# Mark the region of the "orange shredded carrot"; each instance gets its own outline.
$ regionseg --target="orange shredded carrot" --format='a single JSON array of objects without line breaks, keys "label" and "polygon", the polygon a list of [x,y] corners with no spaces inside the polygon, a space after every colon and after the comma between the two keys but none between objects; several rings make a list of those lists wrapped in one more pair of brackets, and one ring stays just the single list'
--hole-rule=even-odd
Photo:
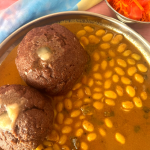
[{"label": "orange shredded carrot", "polygon": [[138,1],[139,0],[133,0],[138,7],[143,11],[144,11],[144,9]]},{"label": "orange shredded carrot", "polygon": [[[131,13],[132,11],[132,16],[134,12],[134,16],[138,16],[137,18],[134,18],[135,20],[142,21],[150,22],[150,0],[144,1],[144,5],[143,3],[143,0],[107,0],[113,8],[121,14],[129,18],[134,19],[132,18],[131,17]],[[133,11],[130,9],[134,9]],[[139,13],[140,14],[140,18],[139,15]],[[136,9],[135,7],[136,5]]]}]

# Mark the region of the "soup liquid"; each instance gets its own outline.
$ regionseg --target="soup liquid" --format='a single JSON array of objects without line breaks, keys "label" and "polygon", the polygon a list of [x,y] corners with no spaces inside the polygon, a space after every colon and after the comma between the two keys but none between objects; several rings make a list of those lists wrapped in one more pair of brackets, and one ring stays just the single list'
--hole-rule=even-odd
[{"label": "soup liquid", "polygon": [[[56,150],[62,149],[66,150],[73,149],[73,146],[72,140],[75,136],[78,140],[80,145],[78,149],[88,150],[150,150],[150,87],[148,83],[150,82],[149,67],[145,60],[136,47],[135,47],[123,37],[118,44],[111,44],[112,40],[118,35],[114,32],[97,25],[76,23],[63,23],[62,25],[69,29],[72,32],[77,35],[81,43],[90,56],[91,60],[87,69],[75,86],[67,95],[52,97],[55,99],[54,103],[55,119],[53,132],[57,133],[59,138],[55,139],[51,134],[46,140],[48,142],[52,142],[52,146],[48,146],[44,143],[37,148],[37,150],[42,150],[47,148]],[[17,46],[5,60],[0,67],[0,85],[11,84],[19,84],[26,85],[19,75],[15,65],[15,61]],[[142,64],[148,69],[145,71],[139,69],[138,64]],[[122,44],[126,44],[126,49],[118,51],[118,48]],[[147,94],[145,100],[142,95],[142,91]],[[80,36],[79,31],[82,33],[83,29],[86,33]],[[88,129],[86,121],[91,124]],[[136,68],[136,70],[132,75],[132,71]],[[67,119],[72,121],[67,123]],[[78,131],[82,131],[80,136]],[[105,48],[109,45],[109,48]]]}]

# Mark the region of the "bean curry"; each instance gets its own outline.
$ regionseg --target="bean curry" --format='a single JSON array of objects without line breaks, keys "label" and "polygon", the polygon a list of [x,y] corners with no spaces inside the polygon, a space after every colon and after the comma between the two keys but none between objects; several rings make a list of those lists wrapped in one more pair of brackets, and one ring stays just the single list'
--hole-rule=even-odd
[{"label": "bean curry", "polygon": [[[55,116],[52,133],[46,137],[45,141],[36,148],[36,150],[150,150],[150,88],[149,84],[150,80],[149,70],[149,66],[145,59],[135,46],[128,41],[123,35],[114,32],[99,25],[83,23],[61,23],[63,25],[76,35],[84,49],[87,51],[90,57],[87,68],[81,77],[74,86],[72,90],[65,95],[57,96],[53,97],[53,104]],[[4,61],[0,67],[0,86],[7,84],[25,84],[20,77],[16,68],[15,61],[17,46],[8,56]]]}]

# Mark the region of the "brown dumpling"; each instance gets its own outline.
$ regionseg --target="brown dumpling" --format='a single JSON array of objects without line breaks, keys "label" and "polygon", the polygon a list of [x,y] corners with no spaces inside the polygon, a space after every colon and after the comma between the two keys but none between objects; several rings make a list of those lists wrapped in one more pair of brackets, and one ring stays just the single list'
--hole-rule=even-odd
[{"label": "brown dumpling", "polygon": [[47,93],[47,94],[52,95],[64,94],[70,90],[81,75],[85,68],[89,57],[88,57],[87,53],[80,44],[78,40],[73,33],[64,27],[58,24],[49,25],[35,28],[28,32],[24,38],[19,45],[17,52],[16,65],[20,75],[25,82],[29,85]]},{"label": "brown dumpling", "polygon": [[52,130],[53,116],[54,116],[50,98],[47,97],[43,95],[38,91],[32,88],[27,86],[17,85],[8,85],[0,87],[0,106],[1,104],[0,113],[0,147],[5,150],[28,150],[35,149],[44,139],[51,131]]}]

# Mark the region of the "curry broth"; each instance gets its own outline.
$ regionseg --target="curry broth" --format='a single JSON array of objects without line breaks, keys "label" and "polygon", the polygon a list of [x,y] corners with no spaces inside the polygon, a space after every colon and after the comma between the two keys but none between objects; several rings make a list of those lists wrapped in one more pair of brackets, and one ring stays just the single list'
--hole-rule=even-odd
[{"label": "curry broth", "polygon": [[[99,29],[106,31],[103,35],[98,37],[101,40],[95,44],[82,44],[83,46],[88,52],[91,58],[91,60],[85,72],[77,83],[81,85],[79,89],[70,91],[67,95],[55,97],[54,106],[55,113],[54,130],[58,133],[59,139],[55,140],[47,139],[48,141],[52,141],[53,147],[49,146],[49,150],[57,150],[61,149],[68,150],[67,148],[72,149],[71,137],[72,138],[76,137],[76,133],[79,128],[84,131],[81,136],[77,137],[80,143],[80,149],[99,150],[150,150],[150,97],[149,99],[150,92],[150,88],[149,84],[150,80],[148,64],[138,50],[128,41],[124,37],[119,44],[111,44],[110,43],[111,47],[107,49],[100,48],[100,44],[105,43],[109,43],[117,34],[112,31],[105,29],[100,26],[91,24],[71,23],[62,23],[62,25],[69,29],[69,30],[75,34],[79,31],[84,30],[84,26],[88,26],[94,30],[82,36],[88,37],[95,34]],[[8,56],[4,61],[0,67],[0,79],[1,77],[0,84],[1,86],[7,84],[20,84],[25,85],[19,75],[15,65],[15,61],[17,46]],[[136,74],[137,73],[141,74],[144,79],[144,83],[138,83],[134,76],[135,75],[129,76],[127,72],[129,68],[134,66],[137,68],[137,64],[144,64],[148,69],[146,72],[141,72],[137,69]],[[118,45],[122,43],[126,43],[127,47],[125,51],[130,49],[132,53],[128,56],[123,56],[123,52],[117,52]],[[108,98],[112,100],[113,104],[112,106],[107,104],[105,101],[107,97],[105,94],[105,91],[114,91],[118,97],[114,98]],[[71,99],[72,108],[68,108],[68,109],[63,106],[62,112],[58,112],[57,109],[58,103],[65,105],[65,99]],[[73,123],[69,124],[71,131],[67,133],[63,133],[64,123],[66,118],[73,118]],[[119,79],[118,83],[112,80],[114,74],[117,75],[115,71],[115,67],[119,67],[123,69],[125,75],[118,75]],[[141,56],[140,60],[136,60],[134,65],[129,64],[127,61],[128,58],[135,59],[130,56],[135,53]],[[131,97],[126,91],[126,87],[129,85],[133,86],[136,91],[135,96]],[[94,127],[93,131],[86,130],[83,126],[83,121],[85,120],[89,121]],[[140,97],[142,103],[142,107],[136,107],[136,104],[132,101],[133,97]],[[133,108],[128,109],[124,109],[121,102],[125,102],[129,101],[133,103]],[[98,87],[102,91],[96,92],[102,94],[102,97],[96,100],[93,96],[95,92],[94,89]],[[102,37],[108,33],[112,33],[113,37],[107,42],[103,42]],[[128,77],[132,83],[129,84],[125,84],[120,81],[122,76]],[[122,143],[115,138],[116,133],[120,133],[123,137],[126,142]],[[89,106],[88,111],[92,111],[92,116],[79,109],[84,106]],[[126,67],[120,67],[117,62],[117,59],[125,60],[126,64]],[[123,90],[123,95],[119,96],[116,91],[116,86],[119,85]],[[73,110],[80,110],[80,115],[76,117],[70,117]],[[96,138],[90,142],[87,136],[91,133],[96,134]],[[142,90],[146,92],[147,96],[146,100],[142,100],[141,95]],[[94,102],[100,102],[102,108],[95,109]],[[62,144],[60,140],[63,134],[67,135],[66,141]],[[64,117],[62,123],[58,119],[58,113],[62,113]],[[86,87],[88,87],[92,94],[87,94],[87,91],[80,96],[81,91],[84,92]],[[107,66],[105,69],[101,69],[101,65],[102,61],[107,62]],[[110,88],[105,88],[105,81],[107,80],[111,82]],[[113,71],[109,78],[105,78],[106,71]],[[100,73],[99,79],[94,79],[94,74],[95,72]],[[43,149],[47,147],[45,144],[38,146],[37,150]],[[93,70],[93,69],[96,64],[99,64],[98,70],[94,72]],[[106,118],[111,121],[112,125],[109,126],[105,121]],[[79,101],[83,104],[80,108],[76,107]],[[94,82],[92,86],[88,83],[91,78]],[[99,132],[101,128],[105,131],[105,135]],[[111,60],[114,60],[114,66],[109,65]],[[100,57],[99,60],[96,60],[97,56],[93,56],[97,53]],[[114,52],[115,56],[108,52],[110,49]],[[81,145],[82,142],[86,143],[88,147]],[[79,126],[75,127],[77,122],[79,122]],[[95,82],[100,81],[99,85]],[[79,38],[81,43],[82,43],[81,38]],[[103,55],[100,51],[104,52]]]},{"label": "curry broth", "polygon": [[0,86],[7,84],[19,84],[26,85],[22,79],[21,78],[16,67],[15,63],[15,59],[17,55],[17,47],[15,47],[6,58],[3,62],[0,67],[0,78],[1,78],[0,82]]}]

